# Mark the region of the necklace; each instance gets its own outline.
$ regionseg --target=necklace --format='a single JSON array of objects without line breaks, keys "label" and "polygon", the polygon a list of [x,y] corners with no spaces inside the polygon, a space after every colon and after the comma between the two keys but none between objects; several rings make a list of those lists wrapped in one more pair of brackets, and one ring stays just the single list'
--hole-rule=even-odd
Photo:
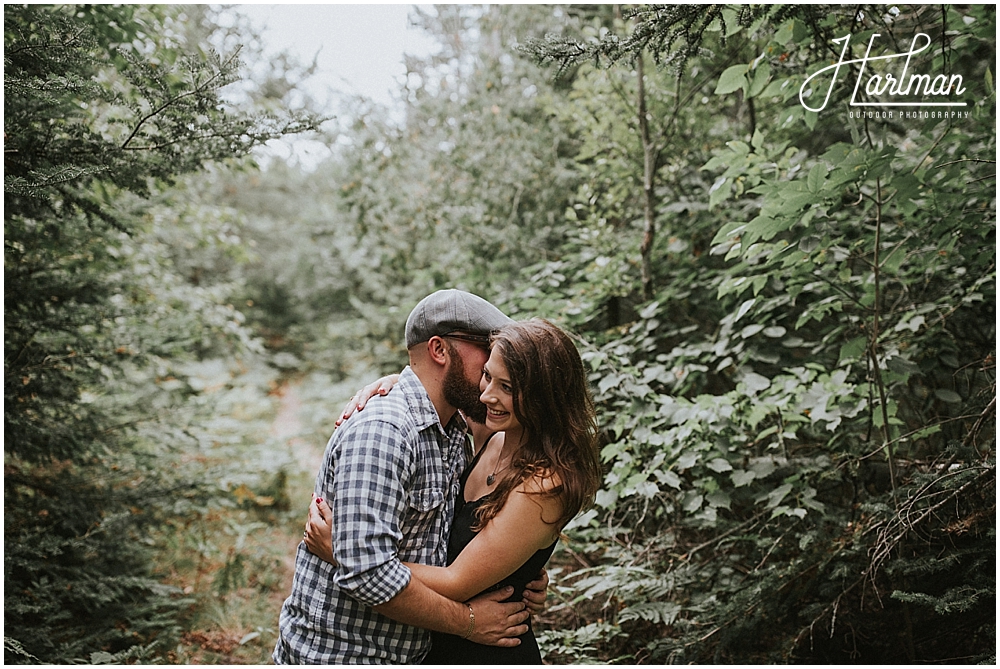
[{"label": "necklace", "polygon": [[492,486],[495,482],[498,471],[500,471],[506,470],[509,464],[502,469],[498,470],[499,464],[501,462],[502,458],[503,449],[506,445],[506,438],[499,454],[495,463],[494,471],[486,477],[486,482],[487,486]]}]

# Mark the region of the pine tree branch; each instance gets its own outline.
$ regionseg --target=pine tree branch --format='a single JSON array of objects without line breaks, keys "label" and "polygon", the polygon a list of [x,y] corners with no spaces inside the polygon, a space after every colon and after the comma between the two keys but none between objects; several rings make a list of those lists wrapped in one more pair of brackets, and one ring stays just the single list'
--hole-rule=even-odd
[{"label": "pine tree branch", "polygon": [[231,56],[203,83],[192,89],[167,100],[158,107],[139,119],[135,127],[129,136],[120,147],[122,149],[128,149],[129,144],[145,123],[179,101],[186,98],[203,93],[211,88],[214,82],[221,78],[227,68],[231,66],[236,59],[242,47],[238,47]]},{"label": "pine tree branch", "polygon": [[[897,511],[892,520],[872,527],[869,531],[878,529],[876,543],[872,550],[872,556],[869,566],[864,573],[865,577],[874,580],[876,574],[898,544],[903,541],[907,534],[941,507],[955,499],[972,486],[979,483],[981,479],[991,474],[995,476],[995,467],[976,466],[945,474],[924,486],[903,505]],[[948,478],[977,469],[981,470],[980,474],[949,493],[943,490],[941,494],[946,495],[939,501],[921,511],[914,519],[909,518],[916,503],[927,498],[926,491],[936,484]]]}]

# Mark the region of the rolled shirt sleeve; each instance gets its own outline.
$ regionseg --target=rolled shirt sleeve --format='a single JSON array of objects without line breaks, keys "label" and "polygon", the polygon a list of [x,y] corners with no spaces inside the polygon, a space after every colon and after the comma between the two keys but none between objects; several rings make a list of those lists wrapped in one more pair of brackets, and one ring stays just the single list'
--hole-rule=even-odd
[{"label": "rolled shirt sleeve", "polygon": [[335,585],[362,603],[373,607],[388,601],[409,584],[410,572],[400,561],[397,548],[403,536],[400,525],[405,515],[407,494],[402,481],[412,478],[414,450],[401,437],[398,429],[381,419],[354,422],[332,450],[330,474],[324,482],[326,496],[332,510],[334,555],[337,565],[333,578]]},{"label": "rolled shirt sleeve", "polygon": [[273,656],[276,663],[342,664],[367,663],[415,664],[422,660],[429,645],[428,632],[390,619],[371,608],[388,602],[409,584],[411,576],[403,561],[444,566],[447,558],[447,538],[462,469],[465,463],[465,424],[455,418],[445,427],[441,425],[436,410],[416,376],[406,367],[392,393],[374,400],[335,431],[328,443],[313,490],[331,506],[335,566],[311,554],[303,543],[298,546],[292,589],[279,614],[279,636]]}]

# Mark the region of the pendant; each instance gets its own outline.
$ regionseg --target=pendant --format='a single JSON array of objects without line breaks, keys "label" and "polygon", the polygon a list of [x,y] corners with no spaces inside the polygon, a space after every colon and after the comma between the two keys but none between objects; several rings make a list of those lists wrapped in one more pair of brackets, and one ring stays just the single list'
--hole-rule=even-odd
[{"label": "pendant", "polygon": [[493,485],[495,480],[495,474],[491,474],[486,477],[486,482],[488,486],[492,486]]}]

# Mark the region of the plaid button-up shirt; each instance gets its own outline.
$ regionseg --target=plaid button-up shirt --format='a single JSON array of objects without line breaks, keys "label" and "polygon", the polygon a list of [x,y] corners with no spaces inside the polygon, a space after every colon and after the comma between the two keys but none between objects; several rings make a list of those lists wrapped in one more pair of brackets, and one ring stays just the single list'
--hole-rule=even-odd
[{"label": "plaid button-up shirt", "polygon": [[466,462],[466,426],[458,413],[445,429],[418,377],[407,366],[392,393],[371,399],[364,411],[354,414],[329,440],[314,491],[331,505],[333,520],[333,548],[336,567],[311,554],[303,543],[298,546],[292,591],[282,607],[279,620],[279,638],[272,657],[277,664],[420,663],[429,648],[429,632],[397,622],[374,611],[371,607],[387,602],[409,585],[410,571],[400,561],[440,566],[446,565],[447,541],[462,470]]}]

